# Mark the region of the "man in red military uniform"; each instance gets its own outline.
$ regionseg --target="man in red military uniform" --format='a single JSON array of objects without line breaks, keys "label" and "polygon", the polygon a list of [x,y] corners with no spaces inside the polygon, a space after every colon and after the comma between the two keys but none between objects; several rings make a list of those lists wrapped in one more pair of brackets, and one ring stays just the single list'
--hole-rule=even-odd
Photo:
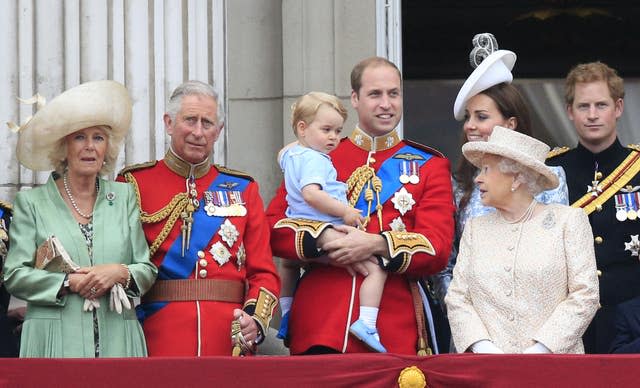
[{"label": "man in red military uniform", "polygon": [[[384,289],[377,322],[380,338],[389,352],[407,354],[428,354],[431,346],[426,342],[424,314],[416,281],[426,275],[436,273],[446,265],[453,238],[453,203],[448,160],[437,151],[421,145],[400,139],[396,129],[402,115],[402,84],[400,72],[394,64],[383,58],[374,57],[363,60],[355,66],[351,74],[352,93],[351,102],[358,114],[359,124],[348,138],[343,139],[331,156],[340,181],[347,182],[349,202],[368,216],[366,231],[347,226],[334,226],[309,220],[285,219],[286,202],[284,187],[280,187],[267,210],[267,216],[272,227],[271,246],[276,256],[306,263],[306,270],[296,290],[289,318],[289,341],[291,354],[308,354],[368,351],[367,347],[349,332],[349,327],[358,317],[358,291],[363,278],[361,262],[377,256],[379,264],[389,273]],[[329,260],[315,260],[327,251]]]},{"label": "man in red military uniform", "polygon": [[257,183],[246,174],[209,164],[213,146],[223,128],[223,114],[215,90],[209,85],[196,81],[189,81],[177,87],[170,98],[164,120],[172,144],[164,159],[126,168],[119,175],[118,179],[132,183],[137,189],[143,226],[150,248],[151,259],[159,270],[158,279],[151,290],[143,297],[139,309],[150,356],[203,356],[232,354],[231,330],[233,321],[239,322],[240,333],[234,336],[244,353],[251,353],[264,337],[276,304],[280,286],[273,262],[269,242],[269,232]]}]

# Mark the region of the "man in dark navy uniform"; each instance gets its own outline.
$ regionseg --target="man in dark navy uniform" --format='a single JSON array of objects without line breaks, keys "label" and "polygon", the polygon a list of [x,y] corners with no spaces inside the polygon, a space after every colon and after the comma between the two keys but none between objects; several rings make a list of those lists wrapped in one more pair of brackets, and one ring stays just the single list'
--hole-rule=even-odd
[{"label": "man in dark navy uniform", "polygon": [[608,353],[615,334],[615,311],[618,304],[640,295],[640,278],[639,243],[640,223],[638,217],[640,197],[640,148],[636,145],[622,146],[618,139],[616,126],[624,108],[624,90],[623,81],[612,68],[600,62],[576,65],[568,74],[565,85],[565,99],[568,116],[575,126],[579,141],[577,147],[570,149],[565,147],[551,151],[547,164],[562,166],[566,171],[571,206],[583,208],[589,217],[593,232],[600,290],[600,301],[601,307],[583,337],[586,353]]}]

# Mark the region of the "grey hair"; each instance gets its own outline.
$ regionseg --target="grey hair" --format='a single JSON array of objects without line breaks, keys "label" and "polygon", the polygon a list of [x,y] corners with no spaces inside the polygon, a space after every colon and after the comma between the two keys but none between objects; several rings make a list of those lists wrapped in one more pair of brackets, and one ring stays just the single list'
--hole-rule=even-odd
[{"label": "grey hair", "polygon": [[525,185],[525,187],[530,194],[534,196],[543,191],[543,186],[541,182],[543,178],[542,175],[527,167],[513,160],[502,157],[498,163],[498,168],[503,173],[516,175],[516,180]]},{"label": "grey hair", "polygon": [[203,96],[207,96],[213,98],[217,106],[217,113],[218,125],[224,123],[224,108],[222,103],[219,99],[219,95],[212,85],[196,80],[189,80],[176,87],[171,95],[167,104],[167,109],[166,113],[170,116],[171,119],[175,121],[177,113],[179,112],[182,106],[182,100],[184,96],[192,95]]},{"label": "grey hair", "polygon": [[[104,125],[99,125],[94,127],[102,129],[104,131],[107,138],[107,149],[105,153],[103,165],[99,172],[100,177],[113,172],[119,152],[119,147],[113,140],[113,135],[111,127]],[[65,172],[68,166],[67,155],[67,137],[76,132],[73,132],[57,140],[48,156],[56,172],[61,175]]]}]

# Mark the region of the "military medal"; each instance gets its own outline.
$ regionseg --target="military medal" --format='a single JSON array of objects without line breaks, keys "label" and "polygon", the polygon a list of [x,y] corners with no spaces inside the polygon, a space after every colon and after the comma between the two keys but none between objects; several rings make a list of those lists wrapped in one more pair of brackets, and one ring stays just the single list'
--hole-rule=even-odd
[{"label": "military medal", "polygon": [[242,200],[241,191],[207,191],[204,193],[205,201],[205,210],[209,216],[229,217],[234,216],[246,216],[247,211]]},{"label": "military medal", "polygon": [[616,194],[615,197],[615,204],[616,212],[615,216],[618,221],[623,222],[627,220],[627,216],[626,205],[624,199],[624,195],[622,194]]},{"label": "military medal", "polygon": [[219,241],[212,245],[209,251],[212,255],[215,261],[221,266],[228,262],[231,256],[231,254],[223,244]]},{"label": "military medal", "polygon": [[224,242],[231,248],[236,241],[239,235],[237,228],[227,219],[221,226],[218,232]]},{"label": "military medal", "polygon": [[391,200],[394,205],[394,208],[398,210],[402,216],[408,211],[411,210],[414,204],[416,203],[411,194],[403,187],[398,191],[396,192]]},{"label": "military medal", "polygon": [[418,164],[415,160],[410,162],[411,168],[411,173],[409,178],[409,182],[414,185],[419,183],[420,180],[418,172]]},{"label": "military medal", "polygon": [[631,252],[631,256],[639,256],[640,254],[640,244],[639,235],[630,235],[631,239],[630,242],[625,242],[625,251],[629,250]]},{"label": "military medal", "polygon": [[401,174],[399,178],[399,179],[402,184],[406,184],[409,183],[408,166],[407,167],[408,162],[404,160],[403,160],[400,165]]},{"label": "military medal", "polygon": [[602,194],[602,186],[599,181],[602,177],[602,173],[598,171],[598,164],[596,161],[595,166],[594,179],[591,183],[593,184],[589,185],[588,186],[587,191],[589,194],[590,192],[593,197],[597,197],[601,192]]},{"label": "military medal", "polygon": [[627,212],[627,218],[630,220],[636,220],[638,217],[638,203],[636,195],[638,193],[629,193],[625,194],[625,199],[628,204],[627,207],[629,209]]},{"label": "military medal", "polygon": [[246,260],[246,253],[245,248],[243,243],[241,243],[239,248],[237,254],[236,253],[237,261],[238,271],[240,271]]}]

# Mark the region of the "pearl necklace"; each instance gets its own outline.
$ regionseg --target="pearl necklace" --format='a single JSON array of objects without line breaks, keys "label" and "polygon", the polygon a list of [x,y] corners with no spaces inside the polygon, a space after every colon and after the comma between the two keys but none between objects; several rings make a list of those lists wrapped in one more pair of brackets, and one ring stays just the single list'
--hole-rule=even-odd
[{"label": "pearl necklace", "polygon": [[[93,214],[93,212],[89,213],[91,214],[86,214],[81,211],[78,206],[72,194],[68,183],[66,171],[63,175],[63,183],[66,194],[72,205],[72,206],[77,213],[81,216],[86,219],[91,219]],[[99,188],[99,183],[97,179],[96,180],[96,193],[98,192]]]},{"label": "pearl necklace", "polygon": [[530,204],[524,212],[518,219],[511,221],[506,219],[502,214],[502,212],[499,212],[501,218],[505,221],[510,224],[514,224],[526,222],[532,215],[534,210],[537,203],[537,202],[534,197]]}]

